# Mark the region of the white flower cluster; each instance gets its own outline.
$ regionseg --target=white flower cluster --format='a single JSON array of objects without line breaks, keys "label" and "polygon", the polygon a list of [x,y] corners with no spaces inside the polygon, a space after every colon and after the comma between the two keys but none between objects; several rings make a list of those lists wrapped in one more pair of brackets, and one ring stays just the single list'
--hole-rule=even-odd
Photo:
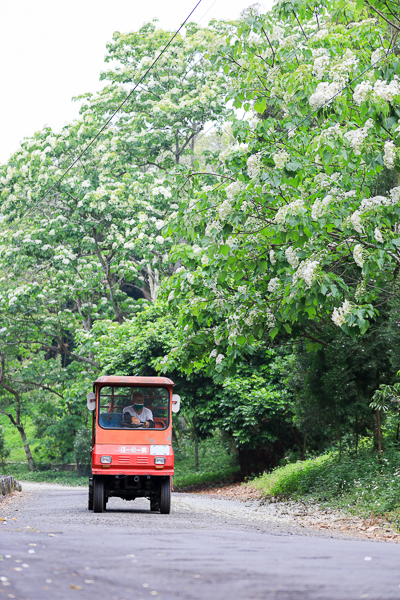
[{"label": "white flower cluster", "polygon": [[332,316],[332,321],[339,327],[340,327],[345,323],[347,314],[351,313],[352,308],[350,302],[347,300],[345,300],[342,305],[341,307],[337,308],[335,306]]},{"label": "white flower cluster", "polygon": [[280,287],[280,282],[279,278],[275,277],[277,278],[272,278],[268,283],[268,291],[272,293],[279,289]]},{"label": "white flower cluster", "polygon": [[269,257],[272,265],[275,265],[277,260],[276,258],[276,254],[274,250],[272,248],[269,253]]},{"label": "white flower cluster", "polygon": [[356,156],[361,154],[361,147],[364,141],[368,135],[368,130],[374,126],[374,122],[372,119],[368,119],[365,124],[364,127],[349,131],[345,133],[343,137],[348,141],[353,151]]},{"label": "white flower cluster", "polygon": [[361,212],[358,210],[351,215],[350,220],[351,224],[356,231],[361,234],[363,232],[363,228],[361,222]]},{"label": "white flower cluster", "polygon": [[378,79],[375,83],[373,89],[373,94],[377,97],[384,100],[389,101],[393,101],[394,97],[400,95],[400,87],[399,83],[398,78],[394,78],[390,83],[386,83],[386,81]]},{"label": "white flower cluster", "polygon": [[210,222],[206,225],[205,235],[209,237],[213,235],[215,235],[221,231],[223,227],[221,223],[219,221],[215,220]]},{"label": "white flower cluster", "polygon": [[365,295],[367,293],[366,284],[365,280],[363,279],[359,285],[357,287],[355,293],[355,297],[358,302],[364,294]]},{"label": "white flower cluster", "polygon": [[221,220],[224,221],[228,216],[230,214],[235,210],[228,199],[222,202],[218,209],[218,213]]},{"label": "white flower cluster", "polygon": [[311,216],[313,220],[317,220],[317,219],[325,214],[330,204],[334,199],[332,195],[327,195],[326,197],[321,200],[317,199],[313,204],[312,207]]},{"label": "white flower cluster", "polygon": [[299,259],[297,255],[297,252],[292,248],[294,247],[288,247],[285,251],[285,255],[287,260],[292,267],[293,268],[297,268],[297,267],[299,263]]},{"label": "white flower cluster", "polygon": [[378,48],[374,50],[371,55],[371,65],[373,65],[381,59],[385,54],[385,52],[383,48]]},{"label": "white flower cluster", "polygon": [[284,35],[285,32],[283,28],[278,25],[275,25],[273,28],[272,32],[270,35],[270,40],[273,41],[279,41],[283,39]]},{"label": "white flower cluster", "polygon": [[383,243],[384,241],[383,236],[381,232],[378,228],[375,228],[374,232],[374,236],[375,240],[379,243]]},{"label": "white flower cluster", "polygon": [[232,202],[236,196],[242,191],[246,188],[245,187],[243,183],[236,181],[238,182],[232,182],[230,185],[229,184],[225,190],[228,198]]},{"label": "white flower cluster", "polygon": [[223,359],[224,361],[225,356],[223,354],[219,354],[216,358],[216,363],[217,365],[221,363],[222,363]]},{"label": "white flower cluster", "polygon": [[[313,73],[317,79],[322,79],[325,72],[326,68],[329,64],[330,60],[330,56],[327,50],[321,47],[319,50],[320,51],[314,61],[313,69]],[[313,56],[315,55],[315,51],[313,51]]]},{"label": "white flower cluster", "polygon": [[281,151],[272,156],[275,163],[275,166],[279,169],[283,169],[288,161],[289,161],[290,156],[289,155],[286,151]]},{"label": "white flower cluster", "polygon": [[293,276],[293,285],[300,279],[304,280],[307,288],[310,288],[313,282],[315,271],[319,265],[319,261],[307,259],[301,262],[297,270]]},{"label": "white flower cluster", "polygon": [[368,95],[372,90],[373,89],[371,84],[367,81],[364,81],[356,85],[353,95],[353,99],[355,103],[359,106],[363,102],[365,101]]},{"label": "white flower cluster", "polygon": [[353,257],[357,265],[361,268],[363,268],[364,262],[364,258],[363,253],[364,249],[362,245],[361,244],[357,244],[354,248],[353,253]]},{"label": "white flower cluster", "polygon": [[210,358],[216,358],[218,354],[218,350],[217,349],[213,349],[210,354],[209,357]]},{"label": "white flower cluster", "polygon": [[334,81],[330,83],[326,82],[321,82],[318,84],[314,94],[311,95],[309,101],[310,106],[314,109],[318,108],[329,102],[341,89],[341,86],[338,82]]},{"label": "white flower cluster", "polygon": [[300,214],[301,212],[305,210],[305,206],[303,200],[300,198],[292,202],[287,205],[280,207],[277,212],[275,216],[274,221],[279,224],[284,224],[288,213],[292,215]]},{"label": "white flower cluster", "polygon": [[359,61],[354,53],[349,50],[347,50],[345,54],[342,58],[341,62],[338,62],[331,67],[329,74],[333,81],[341,85],[341,86],[346,84],[349,78],[349,74],[357,65]]},{"label": "white flower cluster", "polygon": [[260,175],[261,171],[261,157],[260,153],[256,153],[258,154],[251,155],[247,160],[247,170],[248,174],[251,179],[255,179]]},{"label": "white flower cluster", "polygon": [[396,157],[396,148],[395,144],[391,141],[386,141],[384,145],[384,154],[383,158],[384,164],[388,169],[393,169],[394,167],[394,161]]}]

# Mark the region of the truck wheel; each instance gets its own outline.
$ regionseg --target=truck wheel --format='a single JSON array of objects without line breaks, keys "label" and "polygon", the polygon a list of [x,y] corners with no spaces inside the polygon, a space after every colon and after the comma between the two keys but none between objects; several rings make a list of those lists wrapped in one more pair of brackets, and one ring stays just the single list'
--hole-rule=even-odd
[{"label": "truck wheel", "polygon": [[95,513],[101,513],[104,511],[105,507],[104,481],[101,479],[95,479],[94,484],[93,508]]},{"label": "truck wheel", "polygon": [[88,510],[93,510],[93,477],[89,478],[89,482],[88,501]]},{"label": "truck wheel", "polygon": [[171,485],[169,477],[168,479],[161,482],[161,487],[160,510],[160,514],[169,514],[171,509]]}]

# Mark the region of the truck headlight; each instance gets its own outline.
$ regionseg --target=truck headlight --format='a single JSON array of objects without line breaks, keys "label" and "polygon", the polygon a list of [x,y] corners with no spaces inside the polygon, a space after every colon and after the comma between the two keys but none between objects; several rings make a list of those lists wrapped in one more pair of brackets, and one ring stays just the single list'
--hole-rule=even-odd
[{"label": "truck headlight", "polygon": [[112,461],[112,457],[110,456],[101,456],[100,460],[101,464],[110,464]]},{"label": "truck headlight", "polygon": [[164,457],[155,457],[154,462],[157,465],[164,465],[166,462],[166,458]]}]

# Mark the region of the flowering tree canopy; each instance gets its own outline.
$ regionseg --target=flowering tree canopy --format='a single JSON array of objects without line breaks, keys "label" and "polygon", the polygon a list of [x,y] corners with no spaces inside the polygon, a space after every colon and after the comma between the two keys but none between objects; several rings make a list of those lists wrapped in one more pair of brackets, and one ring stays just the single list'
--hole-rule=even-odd
[{"label": "flowering tree canopy", "polygon": [[[394,39],[388,38],[386,22],[361,4],[328,2],[315,11],[304,3],[279,2],[269,14],[250,16],[233,29],[211,58],[216,66],[225,72],[230,81],[227,99],[246,112],[244,118],[231,121],[237,142],[218,158],[215,174],[192,183],[190,205],[184,197],[180,204],[179,219],[163,231],[181,236],[173,252],[183,265],[167,284],[170,303],[176,307],[187,342],[186,362],[189,369],[198,364],[221,373],[230,361],[250,350],[254,340],[267,333],[273,338],[280,332],[307,337],[312,343],[325,344],[337,326],[353,336],[364,333],[382,304],[392,296],[400,262],[398,222],[400,213],[400,191],[395,174],[399,168],[398,137],[400,133],[400,66]],[[181,356],[182,350],[166,359],[166,365]]]}]

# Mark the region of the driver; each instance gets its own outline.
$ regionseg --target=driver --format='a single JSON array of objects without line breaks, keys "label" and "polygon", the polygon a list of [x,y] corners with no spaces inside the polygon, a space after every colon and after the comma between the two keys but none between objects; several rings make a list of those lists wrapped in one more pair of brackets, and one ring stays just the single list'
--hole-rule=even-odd
[{"label": "driver", "polygon": [[132,405],[124,408],[123,411],[123,421],[130,424],[137,426],[141,424],[146,428],[155,428],[152,412],[148,408],[144,407],[144,395],[140,392],[136,392],[133,396]]}]

